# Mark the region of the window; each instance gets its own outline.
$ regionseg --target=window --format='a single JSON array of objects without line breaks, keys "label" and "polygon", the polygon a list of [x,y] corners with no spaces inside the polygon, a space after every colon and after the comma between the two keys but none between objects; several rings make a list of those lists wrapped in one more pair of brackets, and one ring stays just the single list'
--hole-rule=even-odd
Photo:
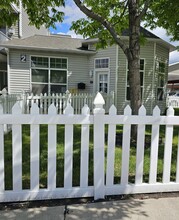
[{"label": "window", "polygon": [[165,78],[166,66],[165,62],[163,62],[157,61],[156,66],[156,71],[158,75],[157,91],[157,100],[162,101],[164,98],[164,94]]},{"label": "window", "polygon": [[[140,59],[140,79],[141,93],[141,99],[143,95],[144,80],[145,63],[144,59]],[[126,100],[130,100],[130,94],[129,79],[129,75],[127,71],[127,89],[126,96]]]},{"label": "window", "polygon": [[31,71],[32,91],[34,94],[47,93],[62,93],[66,92],[67,86],[67,59],[65,58],[58,58],[38,57],[32,56],[31,59]]},{"label": "window", "polygon": [[100,73],[99,76],[99,91],[104,93],[108,93],[108,74],[104,73]]},{"label": "window", "polygon": [[101,58],[99,59],[95,59],[95,67],[96,69],[103,68],[109,68],[109,58]]}]

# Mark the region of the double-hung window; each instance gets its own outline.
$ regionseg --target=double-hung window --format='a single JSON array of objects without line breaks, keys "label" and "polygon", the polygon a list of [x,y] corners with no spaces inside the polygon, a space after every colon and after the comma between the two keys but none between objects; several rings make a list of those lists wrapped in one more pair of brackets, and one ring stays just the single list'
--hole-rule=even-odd
[{"label": "double-hung window", "polygon": [[31,74],[32,92],[35,94],[46,93],[50,94],[51,93],[63,93],[66,91],[67,87],[67,59],[65,58],[42,57],[33,56],[31,58]]},{"label": "double-hung window", "polygon": [[[145,61],[144,59],[140,59],[140,80],[141,94],[141,99],[143,96],[144,81],[145,66]],[[129,71],[127,71],[127,83],[126,96],[126,100],[130,100],[130,93],[129,78]]]},{"label": "double-hung window", "polygon": [[158,75],[157,90],[157,100],[162,101],[164,98],[164,92],[165,82],[165,78],[166,66],[165,62],[163,62],[157,61],[156,66],[156,70]]}]

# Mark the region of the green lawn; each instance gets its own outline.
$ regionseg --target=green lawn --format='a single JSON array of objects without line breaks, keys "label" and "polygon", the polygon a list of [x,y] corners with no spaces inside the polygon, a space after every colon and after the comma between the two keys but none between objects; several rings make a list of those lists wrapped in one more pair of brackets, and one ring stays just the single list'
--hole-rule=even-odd
[{"label": "green lawn", "polygon": [[[30,125],[22,125],[23,137],[23,143],[22,158],[23,164],[22,168],[23,176],[23,189],[30,189]],[[40,188],[47,188],[47,125],[41,125],[40,128]],[[57,182],[56,181],[57,187],[63,187],[64,175],[63,169],[64,161],[64,125],[58,125],[57,129]],[[74,128],[74,135],[73,158],[73,186],[79,186],[80,178],[80,148],[81,126],[77,124]],[[5,135],[5,189],[12,189],[12,136],[11,132]],[[118,125],[117,128],[117,141],[115,151],[115,164],[114,183],[120,183],[121,167],[121,160],[122,150],[121,146],[122,142],[121,140],[122,136],[122,126]],[[148,182],[149,175],[150,155],[150,148],[151,126],[146,126],[146,138],[145,149],[144,172],[144,177],[143,175],[144,182]],[[162,180],[164,150],[165,126],[160,126],[160,138],[158,166],[157,176],[157,180],[161,182]],[[174,130],[172,157],[171,176],[171,180],[175,180],[176,169],[178,134],[179,129],[175,125]],[[131,143],[130,153],[129,176],[129,180],[132,184],[134,182],[135,174],[136,150],[135,143]],[[91,125],[90,130],[90,135],[89,158],[89,185],[93,185],[93,130]],[[107,155],[107,142],[106,144],[105,151]],[[107,137],[107,125],[105,129]]]}]

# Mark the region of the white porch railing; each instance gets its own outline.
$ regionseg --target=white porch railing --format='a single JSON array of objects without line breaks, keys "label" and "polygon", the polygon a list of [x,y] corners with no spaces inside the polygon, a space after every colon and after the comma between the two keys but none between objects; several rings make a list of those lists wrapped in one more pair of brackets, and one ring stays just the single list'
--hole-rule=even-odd
[{"label": "white porch railing", "polygon": [[171,107],[175,108],[179,108],[179,97],[175,96],[168,96],[167,99],[167,107],[173,106]]},{"label": "white porch railing", "polygon": [[[174,126],[179,126],[179,116],[174,116],[174,111],[171,106],[167,112],[167,116],[161,116],[159,108],[156,106],[151,117],[146,115],[146,109],[142,106],[139,111],[139,115],[131,115],[131,110],[128,105],[124,111],[124,115],[117,115],[115,106],[112,105],[107,116],[103,108],[104,101],[99,93],[94,102],[95,106],[93,110],[94,115],[90,115],[88,105],[84,106],[80,115],[74,115],[74,110],[70,104],[67,104],[63,115],[58,115],[56,107],[53,104],[48,107],[48,114],[39,115],[39,108],[37,104],[33,104],[30,114],[21,114],[22,108],[16,103],[12,110],[12,114],[3,114],[3,109],[0,104],[0,202],[6,202],[64,198],[87,197],[93,197],[96,199],[104,198],[107,195],[111,195],[143,193],[178,191],[179,187],[179,152],[176,156],[176,165],[175,180],[171,180],[172,145],[174,130]],[[45,159],[40,157],[40,125],[48,125],[47,154],[47,184],[46,188],[40,188],[39,175],[40,177],[40,161]],[[24,161],[22,164],[23,137],[22,139],[23,132],[22,125],[30,125],[29,140],[30,149],[25,157],[30,159],[30,172],[29,176],[30,180],[30,187],[23,190],[22,181],[22,168]],[[79,173],[80,179],[78,185],[73,185],[73,174],[74,138],[74,125],[80,125],[81,132],[80,139],[80,153],[79,157],[80,165],[80,169]],[[57,141],[60,135],[57,131],[57,125],[64,125],[64,161],[60,161],[63,165],[63,186],[57,187],[56,182],[59,171],[57,168]],[[120,183],[114,183],[115,174],[114,169],[117,125],[122,125],[122,145],[121,168]],[[130,182],[129,175],[130,177],[130,149],[131,125],[137,125],[137,134],[135,168],[135,177],[134,182]],[[12,124],[12,172],[4,168],[10,164],[5,158],[5,148],[6,150],[3,128],[4,124]],[[150,153],[149,174],[148,182],[145,182],[143,178],[144,173],[145,151],[145,137],[146,125],[151,125],[151,140]],[[165,140],[164,147],[163,168],[161,172],[162,177],[162,181],[157,182],[158,162],[160,158],[158,157],[159,147],[160,129],[161,125],[165,127]],[[92,187],[88,184],[90,143],[90,126],[93,126],[93,165],[94,179]],[[5,188],[5,172],[9,171],[12,176],[12,189],[10,190]],[[108,125],[107,150],[106,161],[105,158],[105,125]],[[118,163],[116,167],[121,167]]]}]

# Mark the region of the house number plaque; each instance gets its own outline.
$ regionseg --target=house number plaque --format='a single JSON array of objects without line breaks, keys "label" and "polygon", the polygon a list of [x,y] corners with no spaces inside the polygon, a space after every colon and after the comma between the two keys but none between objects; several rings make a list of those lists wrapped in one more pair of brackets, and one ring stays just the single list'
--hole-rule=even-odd
[{"label": "house number plaque", "polygon": [[20,61],[22,62],[26,62],[26,55],[22,54],[21,56],[20,54]]}]

